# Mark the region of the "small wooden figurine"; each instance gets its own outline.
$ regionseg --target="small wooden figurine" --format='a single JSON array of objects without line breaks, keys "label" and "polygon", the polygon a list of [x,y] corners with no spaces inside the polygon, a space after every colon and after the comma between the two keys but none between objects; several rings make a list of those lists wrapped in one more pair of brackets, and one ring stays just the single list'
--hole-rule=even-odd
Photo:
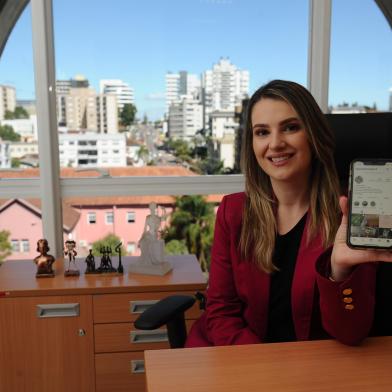
[{"label": "small wooden figurine", "polygon": [[48,241],[45,239],[41,239],[37,241],[37,251],[41,254],[35,258],[34,262],[37,266],[36,278],[47,277],[54,277],[54,272],[52,266],[56,259],[51,255],[47,253],[50,249],[48,245]]}]

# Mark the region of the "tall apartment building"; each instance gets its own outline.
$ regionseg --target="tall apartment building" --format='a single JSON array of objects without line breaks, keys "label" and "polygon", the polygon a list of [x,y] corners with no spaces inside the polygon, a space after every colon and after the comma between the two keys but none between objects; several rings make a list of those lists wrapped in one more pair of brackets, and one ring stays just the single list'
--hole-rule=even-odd
[{"label": "tall apartment building", "polygon": [[111,79],[109,80],[100,80],[100,94],[110,95],[114,95],[117,97],[117,101],[118,109],[121,111],[125,104],[134,104],[135,100],[134,99],[134,90],[127,84],[121,80],[117,79]]},{"label": "tall apartment building", "polygon": [[88,80],[81,76],[79,76],[74,79],[56,82],[57,100],[57,108],[58,124],[66,127],[71,130],[80,130],[85,129],[95,131],[102,133],[116,133],[118,130],[118,119],[117,98],[115,95],[97,94],[94,88],[90,87]]},{"label": "tall apartment building", "polygon": [[65,167],[119,167],[126,166],[126,138],[124,134],[99,134],[92,132],[83,133],[61,134],[59,136],[60,166]]},{"label": "tall apartment building", "polygon": [[16,92],[14,87],[4,85],[0,85],[0,120],[3,120],[5,115],[6,111],[14,111],[16,106]]},{"label": "tall apartment building", "polygon": [[203,75],[203,85],[205,90],[206,110],[207,114],[213,111],[234,111],[236,105],[240,104],[243,99],[246,98],[249,92],[249,71],[245,70],[241,70],[231,63],[229,59],[221,58],[219,62],[213,66],[212,70],[207,70]]},{"label": "tall apartment building", "polygon": [[182,98],[172,103],[169,108],[168,125],[169,136],[175,139],[191,140],[195,135],[197,131],[203,128],[203,108],[201,102],[191,96],[182,96]]},{"label": "tall apartment building", "polygon": [[193,74],[189,74],[185,71],[181,71],[178,73],[166,73],[166,112],[168,113],[170,105],[175,102],[180,101],[182,96],[192,96],[194,99],[200,95],[200,91],[201,85],[200,80],[197,75]]}]

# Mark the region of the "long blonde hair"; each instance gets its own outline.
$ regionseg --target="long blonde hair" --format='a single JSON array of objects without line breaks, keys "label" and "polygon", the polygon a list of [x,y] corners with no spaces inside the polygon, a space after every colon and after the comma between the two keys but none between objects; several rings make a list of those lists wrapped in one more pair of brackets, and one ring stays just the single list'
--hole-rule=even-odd
[{"label": "long blonde hair", "polygon": [[250,99],[246,111],[246,119],[241,152],[241,168],[245,178],[246,201],[244,206],[242,226],[239,247],[243,259],[254,261],[260,269],[268,273],[277,270],[273,258],[277,229],[276,213],[277,203],[272,188],[269,176],[262,170],[257,161],[253,149],[253,136],[251,116],[254,105],[263,98],[267,98],[285,101],[293,107],[302,122],[307,135],[312,154],[312,162],[310,182],[310,212],[307,242],[311,241],[317,234],[321,234],[324,248],[332,244],[339,224],[339,183],[333,155],[335,142],[334,136],[325,119],[324,115],[311,94],[302,86],[292,81],[273,80],[257,90]]}]

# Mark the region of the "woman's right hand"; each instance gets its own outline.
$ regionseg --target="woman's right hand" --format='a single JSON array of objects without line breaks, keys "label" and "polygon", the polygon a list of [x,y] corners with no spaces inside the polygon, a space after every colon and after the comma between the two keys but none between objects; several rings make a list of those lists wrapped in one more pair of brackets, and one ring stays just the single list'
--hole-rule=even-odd
[{"label": "woman's right hand", "polygon": [[341,196],[339,202],[342,213],[342,220],[336,235],[331,257],[331,278],[336,281],[341,281],[347,278],[354,266],[364,263],[381,261],[386,262],[392,262],[392,252],[385,250],[371,250],[353,249],[347,246],[346,240],[348,227],[348,206],[347,197]]}]

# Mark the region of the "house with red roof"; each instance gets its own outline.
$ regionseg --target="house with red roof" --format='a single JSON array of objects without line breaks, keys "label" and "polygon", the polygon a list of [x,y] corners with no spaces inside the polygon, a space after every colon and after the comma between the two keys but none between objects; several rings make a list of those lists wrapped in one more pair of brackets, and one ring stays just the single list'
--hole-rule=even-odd
[{"label": "house with red roof", "polygon": [[[129,255],[139,255],[138,242],[143,232],[146,216],[150,213],[149,204],[153,202],[164,208],[168,217],[165,224],[169,222],[175,200],[175,196],[160,195],[124,196],[76,197],[71,197],[62,199],[63,223],[63,234],[64,240],[71,239],[76,240],[78,256],[86,256],[93,243],[109,234],[114,234],[121,239],[123,245]],[[9,259],[32,259],[37,255],[36,248],[36,243],[42,236],[41,203],[39,199],[11,199],[7,200],[0,200],[0,230],[7,230],[11,233],[9,238],[13,248],[13,252]],[[143,167],[127,167],[103,169],[112,177],[129,176],[188,176],[196,174],[181,166],[147,166]],[[102,175],[102,169],[95,171],[80,171],[73,168],[61,168],[61,177],[71,178],[78,177],[98,177]],[[16,171],[0,171],[0,177],[7,178],[39,177],[39,168]],[[222,195],[206,195],[207,201],[217,205],[221,201]]]}]

